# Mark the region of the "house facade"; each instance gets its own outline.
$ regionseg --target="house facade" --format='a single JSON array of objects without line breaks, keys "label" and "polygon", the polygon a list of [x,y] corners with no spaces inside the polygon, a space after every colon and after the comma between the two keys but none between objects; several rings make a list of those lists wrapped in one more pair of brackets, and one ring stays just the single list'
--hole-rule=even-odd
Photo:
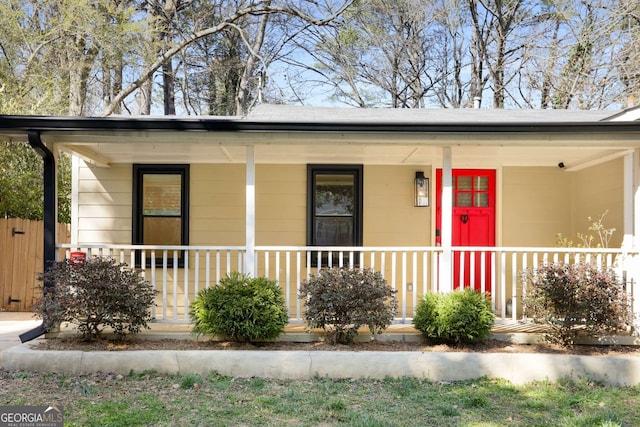
[{"label": "house facade", "polygon": [[[232,270],[276,279],[285,293],[292,321],[301,321],[301,305],[296,293],[300,283],[323,266],[375,268],[399,294],[398,322],[410,322],[416,303],[425,292],[470,287],[490,293],[498,318],[518,321],[523,315],[521,270],[544,262],[589,260],[617,269],[633,294],[637,280],[636,255],[640,242],[640,126],[634,109],[618,113],[602,111],[408,110],[314,108],[260,105],[246,117],[110,117],[106,118],[0,117],[0,138],[29,141],[36,150],[73,153],[71,244],[49,243],[49,247],[92,255],[111,255],[140,268],[159,291],[154,316],[161,321],[188,321],[188,306],[200,289],[212,285]],[[559,232],[573,240],[604,214],[603,225],[616,230],[605,249],[557,248],[556,239]]]}]

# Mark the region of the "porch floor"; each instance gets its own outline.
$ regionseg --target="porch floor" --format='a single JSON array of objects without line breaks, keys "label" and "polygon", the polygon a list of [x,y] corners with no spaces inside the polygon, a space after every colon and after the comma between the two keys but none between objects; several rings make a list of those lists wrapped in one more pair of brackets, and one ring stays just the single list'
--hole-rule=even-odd
[{"label": "porch floor", "polygon": [[[532,343],[540,341],[545,330],[542,325],[507,321],[501,321],[494,324],[492,332],[495,338],[514,342],[525,342]],[[147,339],[209,339],[206,337],[197,337],[191,333],[191,324],[187,322],[149,322],[149,328],[142,331],[140,337]],[[22,331],[34,327],[38,322],[34,317],[33,313],[17,312],[0,312],[0,331],[15,341],[11,344],[17,344],[17,338],[18,330]],[[414,328],[412,324],[391,324],[378,339],[389,341],[417,341],[422,339],[421,333]],[[278,340],[305,342],[316,341],[320,339],[321,330],[314,330],[308,334],[306,325],[302,323],[289,323],[285,328],[285,332]],[[75,331],[73,326],[63,325],[57,335],[74,335]],[[368,328],[364,327],[361,331],[360,338],[364,340],[369,339]],[[18,329],[11,329],[9,326],[13,326]]]},{"label": "porch floor", "polygon": [[[543,326],[534,324],[506,323],[502,322],[494,324],[492,332],[494,338],[507,341],[521,343],[538,343],[542,341],[542,336],[545,330]],[[139,336],[145,339],[188,339],[209,340],[206,336],[197,337],[191,333],[191,324],[186,322],[151,322],[147,325],[151,328],[142,331]],[[392,324],[381,334],[376,338],[382,341],[392,341],[413,342],[422,340],[422,334],[410,324]],[[321,339],[322,329],[314,329],[309,333],[305,324],[301,323],[290,323],[285,326],[285,332],[276,340],[294,342],[313,342]],[[370,339],[368,327],[362,327],[356,340],[366,341]],[[57,336],[76,334],[72,326],[63,326]]]},{"label": "porch floor", "polygon": [[[544,326],[539,324],[503,323],[495,323],[492,329],[492,333],[541,333],[545,331]],[[191,327],[191,323],[163,322],[152,322],[148,325],[152,328],[144,332],[149,333],[190,333]],[[385,333],[394,334],[419,334],[420,332],[416,330],[412,324],[391,324],[385,331]],[[300,323],[288,323],[285,328],[285,333],[307,333],[307,325]],[[365,326],[364,331],[369,331]],[[314,330],[314,332],[319,332],[319,330]]]}]

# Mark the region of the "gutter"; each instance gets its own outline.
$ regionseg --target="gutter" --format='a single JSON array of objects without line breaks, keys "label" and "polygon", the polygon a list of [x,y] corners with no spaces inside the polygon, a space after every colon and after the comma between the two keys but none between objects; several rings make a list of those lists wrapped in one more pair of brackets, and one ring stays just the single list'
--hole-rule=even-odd
[{"label": "gutter", "polygon": [[640,132],[640,122],[616,121],[559,121],[545,122],[539,121],[497,122],[395,122],[337,121],[333,122],[321,121],[267,121],[214,117],[134,117],[130,116],[106,117],[70,117],[20,116],[0,115],[0,130],[4,130],[7,135],[22,134],[26,131],[59,132],[94,132],[101,131],[124,132],[160,132],[164,131],[183,132],[212,132],[267,133],[287,132],[322,133],[346,133],[437,134],[517,134],[521,133],[534,134],[590,134],[629,133],[636,134]]},{"label": "gutter", "polygon": [[[56,167],[54,155],[42,141],[39,131],[28,130],[28,141],[31,146],[38,154],[43,159],[44,165],[43,177],[44,181],[44,198],[43,205],[44,233],[43,268],[43,273],[47,271],[49,265],[55,261],[56,219]],[[35,328],[18,335],[22,343],[32,340],[46,333],[44,318],[42,324]],[[53,286],[53,283],[44,281],[44,293],[49,292]]]}]

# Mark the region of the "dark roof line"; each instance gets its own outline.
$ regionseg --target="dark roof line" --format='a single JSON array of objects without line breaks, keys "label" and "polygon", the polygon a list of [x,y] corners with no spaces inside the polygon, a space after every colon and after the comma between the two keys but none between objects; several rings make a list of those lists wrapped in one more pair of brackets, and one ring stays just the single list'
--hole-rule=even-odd
[{"label": "dark roof line", "polygon": [[441,123],[370,123],[318,122],[254,121],[220,118],[167,117],[157,118],[105,117],[101,118],[91,117],[0,116],[0,130],[27,131],[66,131],[70,132],[93,131],[192,131],[215,132],[303,132],[386,133],[563,133],[604,133],[609,132],[640,133],[640,122],[615,121],[579,122],[518,122],[498,123],[494,122],[480,123],[451,122]]}]

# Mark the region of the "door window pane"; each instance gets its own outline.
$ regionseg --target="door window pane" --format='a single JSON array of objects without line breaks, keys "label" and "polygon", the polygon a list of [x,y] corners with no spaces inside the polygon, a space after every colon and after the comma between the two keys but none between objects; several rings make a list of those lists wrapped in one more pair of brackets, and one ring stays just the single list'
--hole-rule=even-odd
[{"label": "door window pane", "polygon": [[488,207],[489,205],[488,197],[488,193],[484,192],[485,193],[475,193],[474,200],[474,207]]},{"label": "door window pane", "polygon": [[472,193],[470,192],[458,192],[456,198],[456,206],[459,207],[471,207],[472,205]]},{"label": "door window pane", "polygon": [[483,176],[464,175],[466,176],[456,176],[456,186],[454,190],[454,207],[489,207],[489,177],[485,175]]},{"label": "door window pane", "polygon": [[472,177],[470,176],[460,176],[458,177],[457,178],[457,189],[460,190],[472,190]]},{"label": "door window pane", "polygon": [[477,176],[475,177],[474,178],[474,190],[479,191],[487,191],[488,189],[488,181],[489,181],[487,176]]}]

